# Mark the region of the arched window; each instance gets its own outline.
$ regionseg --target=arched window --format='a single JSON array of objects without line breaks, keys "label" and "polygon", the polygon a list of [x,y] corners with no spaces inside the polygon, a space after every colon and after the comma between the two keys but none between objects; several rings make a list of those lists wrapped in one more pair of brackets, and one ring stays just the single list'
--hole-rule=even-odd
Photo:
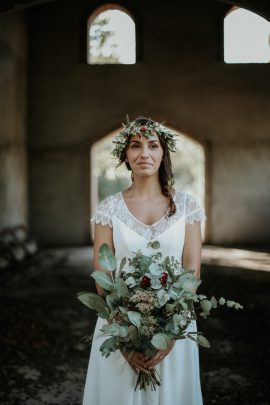
[{"label": "arched window", "polygon": [[245,9],[233,7],[226,16],[224,20],[224,61],[227,63],[269,63],[270,59],[270,23],[260,16]]},{"label": "arched window", "polygon": [[134,21],[127,10],[117,5],[108,4],[99,8],[89,17],[87,27],[87,62],[90,64],[134,64],[136,61],[135,26]]}]

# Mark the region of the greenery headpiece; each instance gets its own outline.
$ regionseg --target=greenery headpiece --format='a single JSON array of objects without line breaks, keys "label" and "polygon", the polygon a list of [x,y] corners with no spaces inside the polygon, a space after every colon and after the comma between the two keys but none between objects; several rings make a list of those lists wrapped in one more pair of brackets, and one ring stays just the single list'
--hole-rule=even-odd
[{"label": "greenery headpiece", "polygon": [[[169,150],[169,151],[174,152],[176,151],[176,133],[170,130],[161,123],[156,122],[150,118],[146,119],[144,117],[140,117],[130,122],[127,115],[126,121],[127,120],[126,124],[122,123],[123,128],[122,129],[112,142],[114,143],[114,148],[111,154],[120,160],[120,161],[124,158],[123,153],[126,149],[129,143],[131,135],[139,135],[148,138],[155,133],[164,139]],[[142,120],[144,122],[142,125]]]}]

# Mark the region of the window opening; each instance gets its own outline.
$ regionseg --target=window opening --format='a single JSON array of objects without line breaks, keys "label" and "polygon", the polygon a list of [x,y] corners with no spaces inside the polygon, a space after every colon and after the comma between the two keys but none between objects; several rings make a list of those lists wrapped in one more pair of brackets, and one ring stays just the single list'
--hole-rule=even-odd
[{"label": "window opening", "polygon": [[224,20],[224,61],[227,63],[269,63],[270,59],[270,23],[262,17],[243,8],[233,7],[226,16]]},{"label": "window opening", "polygon": [[104,6],[101,12],[96,13],[89,18],[88,23],[88,49],[87,62],[90,64],[134,64],[136,60],[135,23],[129,14],[125,11],[116,8],[112,9],[112,8],[104,10]]}]

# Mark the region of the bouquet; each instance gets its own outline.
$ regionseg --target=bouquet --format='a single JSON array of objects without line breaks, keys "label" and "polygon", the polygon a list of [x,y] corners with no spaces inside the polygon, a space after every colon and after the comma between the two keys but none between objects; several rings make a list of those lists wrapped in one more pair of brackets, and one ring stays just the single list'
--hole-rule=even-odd
[{"label": "bouquet", "polygon": [[[99,254],[99,263],[106,272],[94,271],[91,275],[104,291],[104,296],[86,292],[79,292],[78,297],[81,302],[96,311],[98,316],[107,320],[107,324],[102,327],[101,334],[107,338],[100,347],[101,354],[107,357],[113,352],[119,350],[131,353],[140,352],[148,357],[152,357],[160,350],[166,350],[174,340],[189,338],[204,347],[210,347],[210,343],[201,332],[192,332],[187,330],[191,322],[197,319],[197,314],[205,319],[210,315],[211,309],[217,308],[218,304],[237,309],[244,308],[239,303],[221,298],[217,299],[213,296],[209,300],[205,295],[195,293],[201,282],[194,274],[194,270],[186,270],[182,268],[180,262],[173,256],[162,257],[162,253],[157,250],[161,247],[158,241],[154,241],[147,244],[147,255],[140,250],[133,253],[134,257],[127,259],[123,258],[121,262],[117,277],[113,276],[116,269],[116,260],[113,253],[107,244],[100,245]],[[161,383],[155,368],[151,368],[148,374],[139,371],[135,388],[147,390],[148,385],[153,390]]]}]

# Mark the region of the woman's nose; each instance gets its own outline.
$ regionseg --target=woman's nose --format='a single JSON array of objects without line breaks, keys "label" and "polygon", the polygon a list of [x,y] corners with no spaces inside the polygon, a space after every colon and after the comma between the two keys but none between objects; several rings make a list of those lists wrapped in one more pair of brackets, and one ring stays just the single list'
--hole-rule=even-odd
[{"label": "woman's nose", "polygon": [[146,158],[150,157],[149,156],[149,148],[148,150],[147,146],[143,146],[141,154],[141,157]]}]

